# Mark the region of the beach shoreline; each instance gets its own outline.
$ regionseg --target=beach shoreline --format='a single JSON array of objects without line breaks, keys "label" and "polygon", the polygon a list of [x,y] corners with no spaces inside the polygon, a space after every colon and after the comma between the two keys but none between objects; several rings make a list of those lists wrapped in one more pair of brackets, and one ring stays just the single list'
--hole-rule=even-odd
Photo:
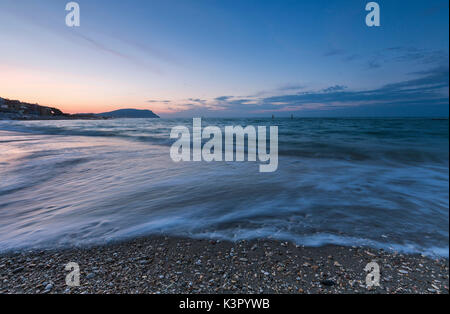
[{"label": "beach shoreline", "polygon": [[[265,294],[270,293],[295,294],[312,293],[444,293],[449,294],[449,263],[447,258],[434,259],[420,255],[408,255],[361,247],[347,247],[330,245],[319,247],[305,247],[286,242],[265,239],[234,242],[159,236],[150,236],[103,245],[87,247],[0,253],[0,293],[101,293],[154,293],[159,294],[186,293],[190,294],[229,293]],[[380,267],[380,287],[367,288],[365,266],[371,262],[376,262]],[[80,287],[67,287],[65,280],[70,271],[65,271],[65,265],[70,262],[78,263],[80,270]]]}]

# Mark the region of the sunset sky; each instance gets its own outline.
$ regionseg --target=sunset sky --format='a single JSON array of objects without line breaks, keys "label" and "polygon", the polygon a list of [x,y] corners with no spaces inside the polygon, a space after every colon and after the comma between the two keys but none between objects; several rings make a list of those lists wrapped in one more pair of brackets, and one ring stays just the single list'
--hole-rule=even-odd
[{"label": "sunset sky", "polygon": [[66,0],[0,0],[0,97],[58,107],[66,112],[102,112],[122,108],[150,109],[164,117],[220,116],[286,116],[293,113],[297,116],[448,116],[449,9],[447,0],[377,1],[381,8],[381,26],[369,28],[365,23],[367,1],[356,0],[304,1],[226,0],[180,0],[142,1],[78,0],[81,10],[81,27],[72,29],[65,25]]}]

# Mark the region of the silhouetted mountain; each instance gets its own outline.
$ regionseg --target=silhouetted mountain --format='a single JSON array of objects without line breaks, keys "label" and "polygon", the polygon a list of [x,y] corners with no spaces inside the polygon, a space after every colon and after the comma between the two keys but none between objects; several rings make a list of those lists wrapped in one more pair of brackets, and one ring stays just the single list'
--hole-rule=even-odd
[{"label": "silhouetted mountain", "polygon": [[106,117],[119,118],[159,118],[159,116],[155,114],[150,110],[128,109],[120,109],[114,111],[102,113],[98,114],[98,115]]}]

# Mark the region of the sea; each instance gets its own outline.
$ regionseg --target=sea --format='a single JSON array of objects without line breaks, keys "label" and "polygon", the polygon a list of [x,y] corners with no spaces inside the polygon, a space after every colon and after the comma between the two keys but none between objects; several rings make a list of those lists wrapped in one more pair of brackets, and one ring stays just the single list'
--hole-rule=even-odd
[{"label": "sea", "polygon": [[259,162],[191,161],[174,162],[170,157],[170,147],[176,141],[169,136],[174,126],[192,127],[192,119],[145,119],[0,121],[0,252],[94,245],[152,235],[161,235],[237,241],[247,239],[276,239],[313,247],[326,245],[363,246],[405,253],[418,253],[430,256],[449,257],[449,120],[417,118],[319,118],[269,119],[251,118],[223,119],[203,118],[202,126],[278,126],[278,168],[274,173],[259,172]]}]

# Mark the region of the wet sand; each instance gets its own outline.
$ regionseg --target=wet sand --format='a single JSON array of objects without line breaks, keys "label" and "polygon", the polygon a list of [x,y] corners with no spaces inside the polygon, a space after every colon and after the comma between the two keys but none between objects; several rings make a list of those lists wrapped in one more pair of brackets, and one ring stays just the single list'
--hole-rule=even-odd
[{"label": "wet sand", "polygon": [[[27,251],[0,255],[0,293],[165,293],[281,293],[285,294],[322,293],[449,293],[449,259],[433,259],[419,255],[406,255],[365,248],[330,246],[315,248],[297,246],[292,243],[268,240],[241,241],[237,243],[172,237],[155,236],[94,247],[41,251]],[[367,288],[365,266],[374,260],[380,267],[380,287]],[[66,274],[65,265],[70,262],[76,262],[80,268],[80,287],[68,287],[65,282]]]}]

